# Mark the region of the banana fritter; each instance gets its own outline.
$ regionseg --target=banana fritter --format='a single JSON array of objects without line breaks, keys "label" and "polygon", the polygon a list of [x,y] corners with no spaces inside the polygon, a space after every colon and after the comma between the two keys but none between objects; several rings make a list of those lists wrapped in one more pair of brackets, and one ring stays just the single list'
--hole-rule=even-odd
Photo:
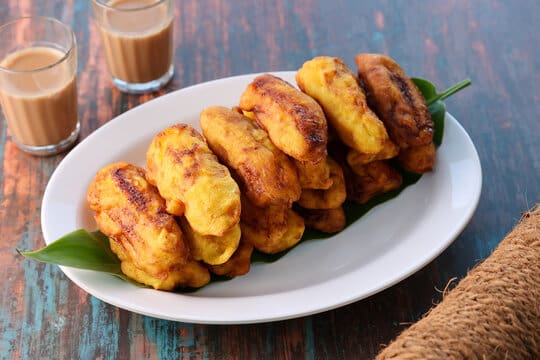
[{"label": "banana fritter", "polygon": [[312,162],[293,160],[296,167],[300,184],[302,189],[323,189],[325,190],[331,187],[333,183],[333,181],[330,175],[330,167],[329,167],[325,157],[324,159],[316,163]]},{"label": "banana fritter", "polygon": [[287,221],[288,207],[283,205],[272,205],[264,207],[255,206],[247,197],[242,196],[242,211],[240,224],[241,226],[243,239],[249,238],[249,232],[254,233],[253,238],[260,239],[257,241],[250,241],[253,245],[260,244],[273,244],[279,242],[287,230]]},{"label": "banana fritter", "polygon": [[199,118],[203,133],[210,147],[222,162],[230,168],[234,169],[235,177],[243,187],[243,192],[256,206],[266,206],[272,204],[285,204],[289,206],[300,197],[301,189],[295,166],[289,158],[271,142],[266,131],[260,128],[255,122],[233,110],[218,106],[213,106],[204,110]]},{"label": "banana fritter", "polygon": [[[206,286],[210,281],[210,274],[207,268],[199,262],[191,260],[177,271],[170,278],[165,281],[158,279],[139,269],[131,262],[122,262],[122,271],[126,276],[139,282],[153,287],[160,290],[172,290],[179,287],[187,287],[196,288]],[[119,245],[111,242],[111,250],[117,254],[120,259],[124,256],[122,252],[123,250]]]},{"label": "banana fritter", "polygon": [[300,89],[318,101],[324,110],[330,124],[336,131],[339,137],[345,144],[361,153],[370,154],[378,154],[383,148],[384,144],[388,142],[389,138],[384,125],[374,112],[368,107],[364,93],[358,84],[356,77],[346,66],[342,60],[332,57],[317,57],[309,61],[305,62],[296,75],[296,80]]},{"label": "banana fritter", "polygon": [[295,208],[304,219],[306,227],[312,228],[319,231],[327,233],[336,233],[344,229],[346,222],[345,212],[341,206],[334,209],[307,209],[299,207]]},{"label": "banana fritter", "polygon": [[87,200],[91,209],[95,211],[95,219],[101,232],[110,238],[111,249],[120,258],[122,272],[134,279],[157,289],[170,290],[178,286],[200,287],[209,282],[209,273],[204,267],[191,259],[189,249],[185,243],[182,231],[172,216],[166,212],[164,200],[160,196],[156,188],[146,181],[144,169],[124,162],[119,162],[103,168],[96,175],[88,189]]},{"label": "banana fritter", "polygon": [[392,140],[402,149],[408,147],[426,145],[432,142],[434,125],[422,94],[414,84],[406,75],[402,68],[390,57],[378,54],[358,54],[356,58],[360,82],[368,96],[368,101],[385,125]]},{"label": "banana fritter", "polygon": [[252,204],[246,197],[242,197],[242,216],[240,224],[242,231],[242,239],[251,244],[259,251],[270,254],[281,252],[293,246],[300,241],[305,229],[304,220],[292,210],[283,206],[278,206],[258,207]]},{"label": "banana fritter", "polygon": [[248,86],[241,97],[239,105],[242,110],[248,112],[253,112],[256,120],[268,133],[271,140],[278,148],[296,160],[317,162],[326,156],[327,134],[327,125],[325,116],[319,104],[309,96],[303,93],[282,79],[269,74],[263,74],[255,78]]},{"label": "banana fritter", "polygon": [[384,161],[374,161],[367,164],[354,166],[347,170],[344,166],[344,170],[347,174],[347,194],[349,199],[360,204],[365,203],[373,197],[390,191],[399,188],[402,183],[402,174]]},{"label": "banana fritter", "polygon": [[398,161],[399,165],[409,172],[418,173],[423,173],[428,172],[432,170],[434,166],[436,157],[436,151],[435,146],[433,142],[429,143],[430,144],[420,146],[412,147],[406,149],[402,149],[398,157]]},{"label": "banana fritter", "polygon": [[393,143],[392,141],[388,141],[380,152],[375,154],[370,154],[360,153],[354,149],[350,149],[347,155],[347,161],[351,166],[362,165],[369,163],[373,161],[390,159],[396,157],[399,153],[400,150],[398,146]]},{"label": "banana fritter", "polygon": [[310,189],[304,189],[298,202],[299,205],[308,209],[332,209],[341,206],[347,197],[346,186],[343,172],[340,165],[330,157],[327,157],[327,161],[330,171],[330,176],[332,180],[332,186],[326,190]]},{"label": "banana fritter", "polygon": [[252,252],[253,252],[253,245],[245,241],[241,240],[239,246],[235,252],[228,261],[222,264],[218,265],[209,265],[208,267],[211,272],[218,275],[222,275],[230,277],[240,276],[245,274],[249,272],[250,268]]},{"label": "banana fritter", "polygon": [[180,224],[190,249],[192,256],[195,260],[200,260],[208,264],[215,265],[223,264],[231,257],[238,247],[239,245],[241,234],[240,226],[238,224],[221,236],[201,235],[194,231],[185,217],[180,217]]},{"label": "banana fritter", "polygon": [[239,222],[241,206],[239,188],[226,167],[218,162],[217,158],[208,147],[204,138],[193,127],[183,124],[178,124],[165,129],[154,138],[147,152],[147,177],[149,182],[156,185],[161,195],[167,201],[167,212],[179,216],[184,215],[193,229],[199,234],[204,235],[222,236]]}]

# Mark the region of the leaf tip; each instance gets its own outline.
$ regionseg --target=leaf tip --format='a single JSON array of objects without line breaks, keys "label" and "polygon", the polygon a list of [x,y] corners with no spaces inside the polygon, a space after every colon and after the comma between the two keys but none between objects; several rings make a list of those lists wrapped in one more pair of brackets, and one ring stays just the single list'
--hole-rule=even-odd
[{"label": "leaf tip", "polygon": [[24,251],[18,248],[15,248],[16,251],[18,255],[22,256],[26,258],[28,257],[31,252],[28,251]]}]

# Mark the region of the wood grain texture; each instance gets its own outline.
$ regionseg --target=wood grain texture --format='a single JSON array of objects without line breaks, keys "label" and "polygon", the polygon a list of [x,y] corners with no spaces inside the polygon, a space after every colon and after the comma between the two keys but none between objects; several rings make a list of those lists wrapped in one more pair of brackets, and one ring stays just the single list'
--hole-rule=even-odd
[{"label": "wood grain texture", "polygon": [[465,230],[445,252],[423,269],[400,283],[369,298],[335,310],[303,318],[264,324],[233,326],[205,326],[159,320],[117,309],[92,297],[71,283],[57,267],[23,260],[14,249],[34,249],[43,246],[40,224],[41,201],[47,181],[63,156],[36,158],[17,151],[6,132],[5,119],[0,115],[0,186],[0,258],[3,281],[0,287],[0,358],[109,359],[213,358],[332,359],[371,358],[388,342],[440,300],[440,291],[452,277],[460,278],[481,259],[487,257],[524,211],[540,201],[540,86],[540,48],[537,35],[540,30],[540,2],[533,0],[513,1],[493,0],[372,1],[338,0],[279,0],[271,2],[209,0],[205,1],[175,0],[175,55],[176,75],[168,86],[156,93],[139,96],[122,94],[112,87],[106,69],[97,29],[91,17],[90,4],[85,0],[3,0],[0,4],[0,23],[18,17],[32,15],[53,16],[71,25],[76,34],[79,47],[79,105],[83,138],[114,117],[135,106],[171,91],[200,82],[242,73],[298,69],[305,60],[317,55],[341,56],[352,69],[354,56],[360,52],[381,52],[391,55],[412,75],[430,78],[442,89],[466,77],[473,79],[473,86],[447,101],[447,108],[462,124],[475,142],[483,168],[483,191],[477,211]]}]

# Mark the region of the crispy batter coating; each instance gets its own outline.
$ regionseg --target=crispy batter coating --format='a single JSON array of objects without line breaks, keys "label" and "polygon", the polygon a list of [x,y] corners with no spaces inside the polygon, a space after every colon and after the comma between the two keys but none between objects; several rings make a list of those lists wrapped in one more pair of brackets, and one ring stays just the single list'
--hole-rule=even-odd
[{"label": "crispy batter coating", "polygon": [[295,208],[304,219],[306,227],[308,227],[326,233],[336,233],[344,229],[346,225],[346,217],[343,209],[341,206],[334,209],[306,209],[301,207]]},{"label": "crispy batter coating", "polygon": [[252,120],[256,120],[255,115],[253,112],[248,111],[244,111],[240,109],[240,113],[241,113],[248,118]]},{"label": "crispy batter coating", "polygon": [[368,164],[351,167],[346,177],[347,181],[347,190],[348,198],[360,204],[365,203],[373,197],[390,191],[399,188],[402,183],[402,175],[385,161],[374,161]]},{"label": "crispy batter coating", "polygon": [[[185,287],[197,288],[207,285],[210,281],[210,274],[207,268],[197,261],[190,260],[190,261],[174,272],[172,276],[165,281],[163,281],[152,276],[136,267],[133,262],[122,262],[122,272],[127,276],[139,282],[153,287],[160,290],[173,290],[174,288]],[[117,254],[120,259],[122,259],[124,249],[117,244],[111,242],[111,250]]]},{"label": "crispy batter coating", "polygon": [[360,87],[354,74],[348,69],[343,61],[337,58],[322,56],[305,62],[296,75],[296,80],[300,89],[318,101],[324,110],[329,122],[336,131],[341,140],[347,145],[361,153],[370,154],[378,154],[389,140],[387,132],[382,122],[372,110],[368,107],[364,93]]},{"label": "crispy batter coating", "polygon": [[240,224],[242,231],[242,237],[244,240],[250,237],[250,231],[257,235],[251,236],[259,241],[250,241],[250,243],[269,244],[273,244],[279,242],[287,230],[287,223],[288,207],[283,205],[272,205],[264,207],[255,206],[248,198],[242,195],[242,211]]},{"label": "crispy batter coating", "polygon": [[289,206],[300,197],[301,189],[295,166],[289,158],[271,142],[266,131],[262,129],[253,121],[235,111],[219,106],[213,106],[204,110],[200,117],[200,123],[204,134],[210,147],[223,163],[231,169],[234,169],[235,177],[241,185],[246,196],[257,206],[266,206],[272,204],[284,204]]},{"label": "crispy batter coating", "polygon": [[399,155],[398,160],[399,165],[409,172],[418,173],[423,173],[428,172],[432,170],[435,164],[436,156],[436,151],[435,146],[433,142],[429,143],[430,144],[415,147],[411,147],[406,149],[401,150]]},{"label": "crispy batter coating", "polygon": [[270,138],[275,145],[288,155],[298,160],[315,162],[321,160],[326,155],[327,133],[327,125],[325,115],[317,102],[282,79],[269,74],[264,74],[255,78],[248,86],[241,97],[239,107],[246,112],[253,112],[256,120],[268,133]]},{"label": "crispy batter coating", "polygon": [[87,200],[91,209],[95,211],[95,218],[100,230],[111,239],[111,248],[121,261],[121,269],[128,276],[139,282],[149,285],[157,289],[170,290],[178,286],[189,286],[196,287],[205,285],[209,280],[208,270],[191,260],[189,249],[185,242],[180,228],[172,216],[166,212],[164,200],[160,196],[156,188],[146,181],[144,169],[124,162],[119,162],[105,167],[98,172],[88,188]]},{"label": "crispy batter coating", "polygon": [[312,162],[293,160],[296,167],[300,184],[302,189],[328,189],[333,185],[333,181],[330,175],[330,168],[325,158],[317,163]]},{"label": "crispy batter coating", "polygon": [[326,190],[304,189],[298,202],[299,205],[308,209],[332,209],[341,206],[346,199],[347,196],[344,175],[340,165],[329,156],[327,158],[327,163],[330,169],[330,176],[332,180],[332,184],[330,188]]},{"label": "crispy batter coating", "polygon": [[383,147],[383,149],[379,153],[373,154],[369,154],[361,153],[353,149],[350,149],[347,155],[347,160],[348,164],[352,166],[363,165],[369,163],[373,161],[382,160],[386,160],[397,156],[399,152],[399,147],[389,140]]},{"label": "crispy batter coating", "polygon": [[[147,177],[149,182],[156,185],[161,195],[167,201],[167,212],[179,216],[184,215],[193,229],[198,233],[204,235],[222,236],[239,222],[241,206],[239,188],[226,167],[218,162],[217,158],[208,147],[203,137],[193,127],[183,124],[178,124],[165,129],[154,138],[147,152]],[[180,210],[185,207],[185,212]]]},{"label": "crispy batter coating", "polygon": [[280,241],[280,244],[274,244],[270,246],[261,246],[258,250],[263,252],[270,253],[275,253],[283,251],[288,249],[292,247],[298,243],[301,239],[305,230],[305,224],[303,218],[291,209],[288,209],[287,214],[287,229]]},{"label": "crispy batter coating", "polygon": [[194,231],[185,217],[180,217],[180,224],[190,249],[193,259],[202,261],[208,264],[215,265],[223,264],[231,257],[238,247],[240,242],[241,232],[239,224],[236,225],[222,236],[202,235]]},{"label": "crispy batter coating", "polygon": [[238,248],[232,256],[228,261],[220,265],[209,265],[208,267],[211,272],[215,274],[220,275],[231,277],[239,276],[247,274],[250,270],[251,258],[253,250],[253,245],[245,241],[241,240]]},{"label": "crispy batter coating", "polygon": [[403,70],[394,60],[387,56],[378,54],[358,54],[356,58],[360,82],[367,94],[369,103],[384,123],[392,140],[401,148],[426,145],[432,142],[434,126],[423,96],[413,82],[408,78]]},{"label": "crispy batter coating", "polygon": [[305,229],[304,221],[301,217],[289,208],[282,206],[278,206],[258,207],[252,204],[246,197],[242,197],[242,216],[240,224],[242,231],[242,239],[251,244],[259,251],[270,254],[281,252],[293,246],[300,241]]}]

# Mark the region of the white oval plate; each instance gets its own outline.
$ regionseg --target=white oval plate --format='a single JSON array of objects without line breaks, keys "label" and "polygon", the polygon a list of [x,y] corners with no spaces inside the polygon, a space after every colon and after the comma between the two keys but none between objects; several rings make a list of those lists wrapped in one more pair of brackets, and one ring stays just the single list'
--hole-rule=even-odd
[{"label": "white oval plate", "polygon": [[[229,281],[213,283],[193,293],[172,293],[137,287],[104,273],[61,267],[63,272],[80,287],[101,300],[124,309],[158,318],[197,323],[227,324],[271,321],[302,316],[335,308],[365,298],[394,284],[415,272],[440,254],[462,231],[476,208],[481,190],[481,168],[476,150],[467,133],[452,116],[447,114],[444,141],[437,153],[437,166],[434,172],[423,176],[417,183],[407,188],[396,198],[377,206],[345,230],[325,240],[303,242],[275,263],[255,263],[248,274]],[[123,160],[143,166],[146,150],[153,136],[169,125],[181,122],[198,127],[199,113],[207,106],[216,105],[232,106],[238,103],[241,94],[247,85],[257,75],[251,74],[217,80],[182,89],[156,99],[124,113],[94,132],[72,150],[58,166],[47,185],[42,204],[42,228],[46,244],[78,228],[94,230],[96,226],[86,202],[86,189],[95,174],[101,167],[113,162]],[[275,74],[294,84],[294,72],[280,72]]]}]

